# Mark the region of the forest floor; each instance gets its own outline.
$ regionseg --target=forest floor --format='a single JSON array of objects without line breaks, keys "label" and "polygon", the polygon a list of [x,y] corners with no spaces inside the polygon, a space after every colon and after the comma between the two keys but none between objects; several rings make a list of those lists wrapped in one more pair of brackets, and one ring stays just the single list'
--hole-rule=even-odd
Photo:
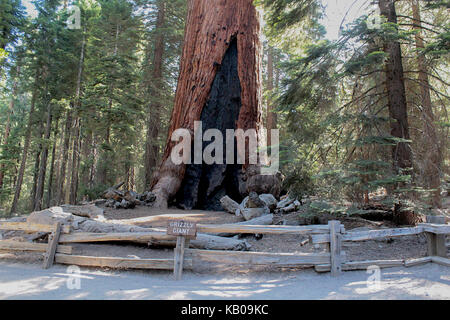
[{"label": "forest floor", "polygon": [[73,273],[69,274],[66,266],[56,265],[45,271],[40,266],[16,263],[0,262],[0,300],[15,299],[56,299],[61,300],[84,299],[99,299],[170,300],[175,299],[182,300],[211,299],[256,300],[349,299],[365,300],[374,299],[396,300],[401,299],[450,299],[450,268],[430,263],[425,265],[408,268],[390,268],[381,270],[379,286],[371,286],[367,282],[370,275],[363,271],[345,272],[338,277],[333,277],[329,274],[317,274],[312,270],[294,271],[279,273],[264,272],[247,274],[201,274],[188,271],[184,272],[182,281],[174,281],[171,273],[155,271],[131,271],[103,270],[88,268],[81,268],[79,289],[69,289],[68,283],[75,283],[69,280]]},{"label": "forest floor", "polygon": [[[408,259],[424,257],[427,252],[427,242],[424,234],[381,240],[376,240],[356,242],[343,242],[343,249],[346,253],[348,261],[400,259]],[[242,218],[223,212],[219,212],[195,210],[187,211],[176,209],[171,209],[162,211],[144,206],[139,206],[134,209],[120,209],[104,208],[104,215],[107,220],[143,219],[151,222],[138,224],[144,227],[165,227],[169,219],[179,218],[204,224],[220,224],[241,222]],[[74,254],[78,255],[114,257],[145,258],[173,258],[173,249],[149,247],[145,245],[102,243],[104,244],[72,244]],[[261,238],[257,238],[253,235],[246,235],[240,238],[245,239],[251,246],[251,251],[262,252],[308,253],[317,250],[310,242],[301,244],[309,237],[301,235],[265,235]],[[194,261],[194,270],[201,273],[220,272],[243,274],[256,271],[262,272],[271,270],[271,268],[262,268],[243,266],[228,266]],[[373,222],[357,218],[340,218],[341,222],[347,230],[364,230],[396,227],[391,221]],[[43,257],[37,253],[8,253],[2,255],[2,259],[10,262],[41,263]],[[283,225],[300,225],[299,213],[274,215],[274,224]],[[333,220],[337,217],[322,215],[323,223],[327,220]]]}]

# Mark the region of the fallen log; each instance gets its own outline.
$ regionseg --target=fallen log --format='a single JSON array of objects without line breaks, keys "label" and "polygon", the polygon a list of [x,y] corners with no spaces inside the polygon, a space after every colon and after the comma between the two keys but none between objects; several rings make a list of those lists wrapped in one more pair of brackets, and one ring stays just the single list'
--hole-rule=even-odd
[{"label": "fallen log", "polygon": [[[84,243],[107,242],[131,242],[151,245],[154,246],[163,246],[176,247],[176,237],[167,235],[165,230],[157,229],[149,229],[145,232],[133,232],[111,233],[98,233],[78,232],[60,237],[60,243]],[[251,246],[245,241],[203,234],[198,234],[196,239],[190,241],[191,248],[217,250],[231,250],[233,251],[248,250]]]}]

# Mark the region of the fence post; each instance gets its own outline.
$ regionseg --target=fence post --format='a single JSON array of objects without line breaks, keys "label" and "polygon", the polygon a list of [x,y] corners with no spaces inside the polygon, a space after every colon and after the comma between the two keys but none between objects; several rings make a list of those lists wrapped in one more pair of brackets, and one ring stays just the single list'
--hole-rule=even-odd
[{"label": "fence post", "polygon": [[328,223],[330,230],[330,245],[331,267],[331,272],[332,276],[338,276],[342,271],[341,251],[342,245],[342,241],[341,226],[339,221],[335,221],[333,220]]},{"label": "fence post", "polygon": [[181,280],[183,269],[183,265],[185,246],[185,240],[186,240],[184,236],[177,236],[177,242],[174,254],[174,272],[175,280]]},{"label": "fence post", "polygon": [[60,222],[56,222],[54,226],[54,231],[49,235],[48,240],[48,247],[45,255],[44,258],[43,268],[46,269],[50,268],[53,265],[57,248],[61,231],[61,224]]},{"label": "fence post", "polygon": [[445,234],[436,234],[428,232],[426,232],[428,248],[427,249],[427,255],[430,256],[438,256],[446,258],[447,256],[446,239]]},{"label": "fence post", "polygon": [[[427,239],[427,246],[428,244],[427,252],[428,256],[438,256],[446,258],[447,257],[446,238],[446,234],[436,234],[428,232],[425,232]],[[427,223],[441,224],[445,224],[445,216],[426,216]]]}]

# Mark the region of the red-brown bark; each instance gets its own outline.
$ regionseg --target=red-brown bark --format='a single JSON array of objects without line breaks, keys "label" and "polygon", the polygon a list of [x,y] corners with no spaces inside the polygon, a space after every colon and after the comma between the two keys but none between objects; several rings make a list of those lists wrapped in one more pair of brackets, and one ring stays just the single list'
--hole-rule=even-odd
[{"label": "red-brown bark", "polygon": [[268,65],[267,74],[268,72],[267,89],[269,95],[267,103],[267,146],[272,146],[272,139],[271,130],[277,128],[277,115],[274,111],[274,108],[272,96],[274,88],[274,51],[272,47],[269,47],[268,52]]},{"label": "red-brown bark", "polygon": [[152,82],[149,86],[149,92],[153,99],[153,101],[149,103],[149,118],[148,122],[146,143],[145,164],[145,187],[147,188],[151,185],[152,175],[157,165],[160,152],[160,148],[158,144],[158,138],[160,130],[161,114],[161,96],[160,92],[163,87],[163,65],[165,50],[165,37],[163,29],[165,25],[165,13],[166,15],[165,1],[158,1],[158,13],[156,25],[156,36],[154,54],[153,56],[152,71],[148,73],[151,79],[147,79],[147,82]]},{"label": "red-brown bark", "polygon": [[[406,93],[405,89],[404,76],[401,47],[399,42],[395,40],[389,40],[385,42],[384,51],[388,54],[388,59],[386,65],[386,84],[388,99],[389,112],[391,119],[391,136],[398,138],[408,140],[410,139],[407,111]],[[412,166],[412,154],[410,144],[406,142],[398,142],[393,148],[392,154],[394,169],[400,173],[410,173],[409,170]],[[379,0],[380,13],[387,18],[387,21],[396,24],[397,22],[397,17],[394,0]]]},{"label": "red-brown bark", "polygon": [[426,183],[426,187],[435,190],[432,194],[431,205],[440,208],[442,204],[440,192],[441,180],[440,176],[441,172],[442,155],[439,141],[434,121],[435,120],[430,92],[430,85],[428,77],[428,70],[425,57],[420,51],[425,47],[421,32],[421,17],[419,4],[417,0],[412,0],[411,4],[413,13],[414,27],[417,31],[415,35],[416,47],[419,50],[417,60],[418,68],[419,72],[418,79],[420,83],[420,95],[421,99],[420,104],[422,108],[423,129],[424,137],[422,137],[422,144],[425,151],[423,155],[424,161],[424,170],[423,175]]},{"label": "red-brown bark", "polygon": [[238,50],[238,71],[241,88],[241,107],[236,128],[260,130],[261,118],[261,54],[259,14],[253,4],[253,0],[236,0],[232,1],[218,0],[190,0],[188,4],[188,14],[185,32],[185,39],[180,68],[180,72],[174,106],[165,150],[161,167],[153,182],[153,192],[158,196],[156,205],[163,208],[167,206],[167,201],[176,194],[181,185],[185,171],[186,165],[174,165],[170,158],[171,151],[175,143],[170,140],[172,134],[177,128],[189,129],[193,134],[194,122],[200,120],[202,111],[207,101],[213,81],[224,56],[232,40],[236,39]]}]

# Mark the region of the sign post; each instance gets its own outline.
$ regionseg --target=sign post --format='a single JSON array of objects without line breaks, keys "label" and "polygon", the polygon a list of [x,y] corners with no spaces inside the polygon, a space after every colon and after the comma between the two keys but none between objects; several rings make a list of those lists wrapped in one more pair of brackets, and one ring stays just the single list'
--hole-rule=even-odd
[{"label": "sign post", "polygon": [[183,266],[184,254],[186,243],[186,239],[195,239],[197,234],[197,228],[196,223],[180,220],[174,220],[170,221],[167,229],[167,235],[177,236],[177,240],[176,247],[174,251],[174,275],[176,280],[180,280],[182,276]]}]

